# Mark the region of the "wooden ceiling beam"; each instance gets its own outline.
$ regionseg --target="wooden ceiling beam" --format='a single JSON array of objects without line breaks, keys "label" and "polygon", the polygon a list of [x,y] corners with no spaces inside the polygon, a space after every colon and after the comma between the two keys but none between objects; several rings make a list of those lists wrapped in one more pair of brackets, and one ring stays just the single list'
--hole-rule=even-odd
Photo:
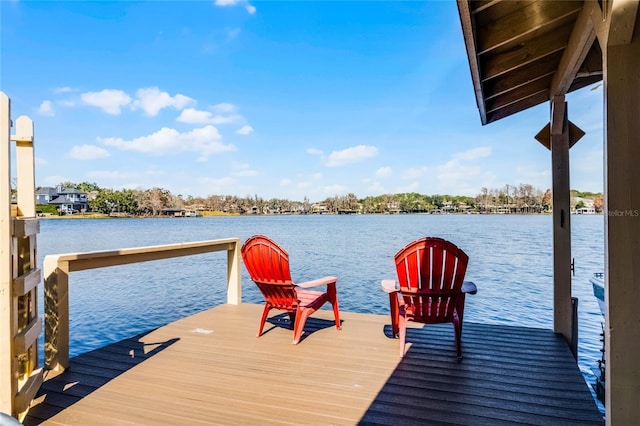
[{"label": "wooden ceiling beam", "polygon": [[558,61],[559,61],[563,52],[555,52],[557,53],[545,57],[541,60],[513,71],[498,78],[483,83],[483,92],[486,100],[510,91],[531,81],[540,77],[553,76],[557,68]]},{"label": "wooden ceiling beam", "polygon": [[495,97],[489,100],[487,100],[486,105],[488,113],[491,113],[508,106],[512,104],[517,104],[520,100],[539,93],[544,92],[548,94],[548,89],[552,76],[550,73],[549,75],[540,77],[530,81],[501,95]]},{"label": "wooden ceiling beam", "polygon": [[474,3],[474,7],[472,11],[474,15],[487,9],[495,5],[500,3],[502,0],[488,0],[484,1],[477,1]]},{"label": "wooden ceiling beam", "polygon": [[548,90],[544,90],[544,91],[533,94],[515,103],[510,104],[487,115],[487,122],[490,123],[512,115],[545,102],[549,100]]},{"label": "wooden ceiling beam", "polygon": [[553,26],[570,19],[581,11],[582,2],[568,1],[558,2],[536,2],[513,13],[487,25],[478,31],[478,40],[477,53],[481,55],[505,45],[516,42],[521,39],[525,39],[542,29]]},{"label": "wooden ceiling beam", "polygon": [[546,56],[554,54],[566,48],[568,39],[572,30],[571,26],[567,25],[556,30],[545,34],[520,45],[510,51],[495,55],[488,55],[480,58],[482,69],[484,73],[483,81],[500,76],[522,67],[526,67]]},{"label": "wooden ceiling beam", "polygon": [[567,93],[595,40],[596,36],[595,30],[591,19],[592,9],[587,3],[582,9],[576,21],[567,46],[561,59],[551,84],[550,93],[551,97],[563,95]]}]

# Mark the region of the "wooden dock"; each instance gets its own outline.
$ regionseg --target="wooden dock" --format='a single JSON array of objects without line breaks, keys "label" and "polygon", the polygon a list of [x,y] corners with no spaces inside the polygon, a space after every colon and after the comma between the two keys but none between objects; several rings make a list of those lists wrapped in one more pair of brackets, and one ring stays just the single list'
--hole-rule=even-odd
[{"label": "wooden dock", "polygon": [[387,337],[390,329],[388,316],[341,312],[343,329],[339,332],[332,323],[330,311],[320,311],[309,319],[300,345],[291,345],[292,334],[286,314],[279,316],[265,327],[266,333],[260,338],[255,337],[262,306],[248,304],[219,306],[146,333],[73,358],[69,369],[56,377],[47,377],[23,424],[80,425],[207,425],[216,424],[235,425],[282,424],[301,425],[408,424],[511,425],[515,423],[543,425],[586,424],[605,424],[567,345],[550,330],[466,323],[463,333],[463,362],[457,363],[452,325],[419,326],[408,330],[408,351],[403,360],[398,357],[398,340]]}]

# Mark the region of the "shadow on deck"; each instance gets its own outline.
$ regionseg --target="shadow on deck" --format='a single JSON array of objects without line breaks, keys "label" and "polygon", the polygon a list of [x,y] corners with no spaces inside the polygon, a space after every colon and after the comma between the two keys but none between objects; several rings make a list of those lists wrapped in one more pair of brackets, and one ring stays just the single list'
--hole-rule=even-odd
[{"label": "shadow on deck", "polygon": [[275,318],[260,339],[254,338],[262,306],[244,304],[239,306],[223,305],[72,359],[71,368],[61,375],[46,380],[23,424],[97,425],[102,424],[364,424],[452,424],[493,425],[521,423],[544,425],[581,424],[604,424],[602,417],[568,348],[562,339],[549,330],[467,323],[463,332],[463,362],[456,361],[452,326],[448,325],[419,326],[408,330],[408,352],[402,360],[398,355],[398,341],[389,337],[388,316],[342,312],[343,329],[338,332],[332,324],[330,311],[320,311],[306,323],[304,340],[298,345],[291,345],[292,333],[284,316]]}]

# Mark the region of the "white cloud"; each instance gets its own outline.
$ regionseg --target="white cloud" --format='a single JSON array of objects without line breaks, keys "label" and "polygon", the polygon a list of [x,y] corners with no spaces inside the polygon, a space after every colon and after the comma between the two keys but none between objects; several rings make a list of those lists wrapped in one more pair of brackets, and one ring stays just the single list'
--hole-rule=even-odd
[{"label": "white cloud", "polygon": [[254,129],[252,127],[248,125],[244,125],[244,126],[237,130],[236,133],[242,135],[248,135],[252,133]]},{"label": "white cloud", "polygon": [[135,109],[140,108],[144,110],[146,115],[151,116],[156,116],[160,110],[168,107],[172,107],[179,110],[195,102],[192,98],[179,94],[172,96],[156,87],[149,87],[136,90],[136,99],[133,103],[131,108]]},{"label": "white cloud", "polygon": [[241,29],[239,28],[232,28],[234,29],[229,29],[227,32],[227,41],[229,41],[233,40],[239,36],[241,32]]},{"label": "white cloud", "polygon": [[308,150],[307,148],[307,153],[313,155],[323,155],[323,151],[320,150],[315,148],[309,148]]},{"label": "white cloud", "polygon": [[483,186],[490,187],[496,177],[490,172],[483,171],[480,165],[473,163],[477,160],[491,155],[491,147],[481,147],[453,154],[449,161],[436,167],[437,172],[436,174],[440,190],[445,193],[460,195],[475,196],[479,188]]},{"label": "white cloud", "polygon": [[191,130],[190,132],[181,133],[174,129],[165,127],[150,135],[140,137],[130,140],[125,140],[121,138],[98,138],[99,141],[106,145],[116,147],[120,149],[141,152],[155,155],[174,154],[182,152],[194,152],[199,153],[203,157],[219,153],[233,151],[236,149],[234,145],[226,145],[221,142],[222,137],[215,127],[209,125],[204,127]]},{"label": "white cloud", "polygon": [[101,171],[95,170],[97,171],[91,171],[85,174],[87,177],[92,179],[111,180],[119,180],[137,178],[140,176],[140,173],[133,172],[111,171]]},{"label": "white cloud", "polygon": [[250,4],[245,0],[215,0],[214,3],[216,6],[223,7],[232,7],[237,5],[244,4],[245,5],[245,9],[248,13],[252,15],[256,13],[256,8]]},{"label": "white cloud", "polygon": [[336,167],[358,162],[377,156],[378,150],[376,147],[363,145],[359,145],[354,147],[349,148],[339,151],[334,151],[324,160],[327,167]]},{"label": "white cloud", "polygon": [[77,160],[92,160],[96,159],[109,157],[110,153],[106,149],[93,145],[83,144],[85,145],[79,145],[73,146],[67,156],[69,158]]},{"label": "white cloud", "polygon": [[44,100],[40,105],[38,111],[39,114],[46,116],[54,116],[55,114],[53,107],[52,102],[48,100]]},{"label": "white cloud", "polygon": [[232,174],[233,176],[244,177],[257,176],[258,172],[254,170],[252,170],[248,164],[241,164],[237,163],[232,166],[233,170]]},{"label": "white cloud", "polygon": [[212,110],[216,112],[217,113],[229,113],[233,112],[237,110],[237,108],[235,105],[228,103],[221,103],[212,106]]},{"label": "white cloud", "polygon": [[285,178],[280,180],[280,186],[288,186],[292,185],[293,181],[290,179]]},{"label": "white cloud", "polygon": [[491,155],[492,151],[492,147],[479,147],[473,149],[453,154],[451,159],[457,160],[468,161],[472,161],[478,159],[487,157]]},{"label": "white cloud", "polygon": [[213,116],[211,112],[208,111],[198,110],[191,108],[184,109],[176,120],[179,122],[194,124],[211,124]]},{"label": "white cloud", "polygon": [[59,88],[54,88],[53,91],[55,93],[67,93],[73,91],[73,89],[69,87],[57,87]]},{"label": "white cloud", "polygon": [[74,107],[76,104],[77,103],[73,100],[59,100],[55,102],[61,106],[68,107]]},{"label": "white cloud", "polygon": [[40,157],[35,157],[34,161],[36,166],[40,165],[44,165],[48,164],[48,162],[47,160]]},{"label": "white cloud", "polygon": [[180,122],[195,124],[226,124],[239,121],[243,119],[243,117],[237,114],[228,116],[218,115],[213,115],[210,111],[197,110],[193,108],[187,108],[182,111],[180,115],[176,120]]},{"label": "white cloud", "polygon": [[254,170],[239,170],[232,173],[233,176],[244,177],[258,176],[258,172]]},{"label": "white cloud", "polygon": [[212,118],[211,124],[227,124],[237,122],[243,119],[244,118],[240,115],[235,114],[227,116],[217,115]]},{"label": "white cloud", "polygon": [[388,166],[384,167],[382,167],[377,169],[375,173],[376,176],[379,177],[387,177],[391,175],[392,173],[392,168]]},{"label": "white cloud", "polygon": [[109,115],[119,115],[122,107],[129,105],[131,102],[131,97],[121,90],[106,89],[99,92],[86,92],[81,95],[81,99],[84,104],[94,106],[100,108]]}]

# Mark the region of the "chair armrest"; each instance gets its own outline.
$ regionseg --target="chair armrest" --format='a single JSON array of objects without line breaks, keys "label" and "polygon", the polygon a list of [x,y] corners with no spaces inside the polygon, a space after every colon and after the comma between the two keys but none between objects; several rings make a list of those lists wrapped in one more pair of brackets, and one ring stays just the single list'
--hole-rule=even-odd
[{"label": "chair armrest", "polygon": [[477,288],[475,284],[473,282],[469,281],[464,281],[461,290],[464,293],[471,294],[473,295],[477,293]]},{"label": "chair armrest", "polygon": [[308,288],[323,285],[334,284],[337,282],[338,278],[334,276],[329,276],[318,279],[301,283],[296,283],[297,286],[304,288]]},{"label": "chair armrest", "polygon": [[397,288],[395,280],[388,279],[386,280],[382,280],[381,284],[382,288],[385,292],[390,294],[391,293],[399,291],[399,288]]}]

